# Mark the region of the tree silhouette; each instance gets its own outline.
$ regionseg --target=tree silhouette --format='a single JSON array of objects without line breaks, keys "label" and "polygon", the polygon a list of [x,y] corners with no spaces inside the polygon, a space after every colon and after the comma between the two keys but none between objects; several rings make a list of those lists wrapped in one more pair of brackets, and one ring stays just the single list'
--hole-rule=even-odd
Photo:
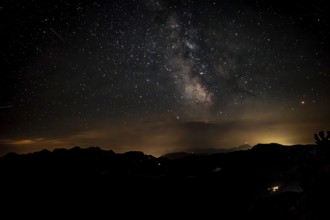
[{"label": "tree silhouette", "polygon": [[327,135],[326,136],[324,131],[320,131],[317,135],[315,132],[314,137],[315,141],[317,145],[322,146],[330,145],[330,131],[327,131]]}]

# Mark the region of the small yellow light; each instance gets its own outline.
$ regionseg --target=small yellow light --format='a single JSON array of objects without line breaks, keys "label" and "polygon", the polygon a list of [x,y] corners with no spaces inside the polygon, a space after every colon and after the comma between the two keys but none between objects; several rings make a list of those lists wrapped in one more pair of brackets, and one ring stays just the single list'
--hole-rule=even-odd
[{"label": "small yellow light", "polygon": [[273,193],[278,192],[279,188],[279,186],[273,186],[269,188],[268,187],[268,191],[272,192]]},{"label": "small yellow light", "polygon": [[272,186],[272,191],[275,192],[279,190],[279,187],[278,186],[274,186],[273,188]]}]

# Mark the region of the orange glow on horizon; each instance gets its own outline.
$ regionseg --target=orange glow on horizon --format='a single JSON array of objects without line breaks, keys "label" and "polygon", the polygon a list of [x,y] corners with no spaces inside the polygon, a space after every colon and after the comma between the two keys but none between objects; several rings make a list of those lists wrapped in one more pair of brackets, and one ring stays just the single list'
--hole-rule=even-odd
[{"label": "orange glow on horizon", "polygon": [[27,145],[36,143],[32,140],[28,139],[23,139],[25,140],[21,140],[11,141],[7,142],[7,144],[20,145]]}]

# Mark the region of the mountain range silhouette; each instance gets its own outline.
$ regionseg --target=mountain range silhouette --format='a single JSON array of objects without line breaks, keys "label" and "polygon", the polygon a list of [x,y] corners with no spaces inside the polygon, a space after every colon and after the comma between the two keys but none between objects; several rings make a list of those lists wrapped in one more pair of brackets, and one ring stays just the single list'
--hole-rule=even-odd
[{"label": "mountain range silhouette", "polygon": [[[56,149],[51,152],[47,150],[21,155],[14,153],[10,153],[0,158],[0,173],[2,194],[1,199],[5,207],[30,207],[32,200],[39,209],[47,210],[51,207],[56,207],[57,213],[68,211],[74,205],[80,207],[76,212],[83,213],[87,210],[99,210],[92,213],[102,213],[108,216],[116,213],[123,208],[127,210],[138,210],[134,215],[141,216],[153,211],[164,217],[169,217],[175,215],[187,217],[201,216],[205,219],[221,218],[228,219],[324,219],[325,216],[329,216],[328,209],[330,194],[330,145],[303,145],[285,146],[278,144],[259,144],[249,149],[223,153],[204,154],[179,153],[166,155],[158,158],[136,151],[121,153],[101,149],[97,147],[83,148],[75,147],[71,149]],[[121,217],[126,216],[121,211]]]}]

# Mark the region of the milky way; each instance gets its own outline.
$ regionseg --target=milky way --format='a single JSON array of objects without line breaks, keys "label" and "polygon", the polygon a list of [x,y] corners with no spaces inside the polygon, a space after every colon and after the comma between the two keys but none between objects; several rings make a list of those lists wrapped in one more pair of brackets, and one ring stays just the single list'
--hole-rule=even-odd
[{"label": "milky way", "polygon": [[0,83],[0,141],[1,153],[10,151],[27,152],[47,148],[96,145],[117,151],[140,150],[157,155],[178,150],[193,150],[197,148],[222,148],[233,147],[246,143],[255,144],[259,142],[280,142],[286,144],[313,142],[312,133],[327,128],[330,121],[329,112],[330,77],[329,68],[329,22],[328,8],[323,1],[315,1],[309,4],[292,1],[184,1],[154,0],[132,1],[117,0],[113,1],[92,1],[84,3],[77,1],[40,1],[15,3],[8,1],[1,2],[0,9],[5,18],[0,23],[3,46],[2,51],[3,68]]}]

